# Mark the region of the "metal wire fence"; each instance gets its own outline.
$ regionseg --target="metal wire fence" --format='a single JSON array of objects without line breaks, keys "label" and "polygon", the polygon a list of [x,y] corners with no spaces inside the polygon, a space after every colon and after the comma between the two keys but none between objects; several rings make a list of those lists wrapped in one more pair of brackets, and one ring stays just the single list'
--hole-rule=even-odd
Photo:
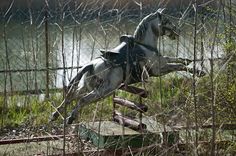
[{"label": "metal wire fence", "polygon": [[[102,6],[96,5],[99,2],[80,4],[76,4],[76,2],[60,2],[57,4],[51,4],[47,8],[47,4],[42,4],[41,8],[34,9],[34,5],[30,3],[28,8],[16,8],[13,1],[6,10],[1,13],[1,33],[3,34],[1,38],[1,64],[0,77],[2,81],[0,91],[3,95],[4,90],[11,94],[29,91],[29,93],[35,93],[44,91],[48,89],[62,88],[62,79],[70,79],[73,73],[82,65],[88,62],[99,55],[99,49],[113,46],[118,42],[120,34],[131,33],[134,21],[129,21],[131,15],[136,18],[140,16],[129,13],[138,11],[134,9],[129,10],[124,7],[122,11],[114,9],[108,9]],[[124,27],[123,22],[129,23]],[[63,77],[63,70],[67,71]],[[127,11],[128,15],[125,15]]]},{"label": "metal wire fence", "polygon": [[[235,117],[235,112],[233,103],[235,102],[235,60],[235,35],[234,18],[236,14],[234,1],[228,0],[210,3],[206,2],[195,1],[195,3],[184,1],[180,4],[175,3],[171,5],[166,2],[162,1],[149,0],[145,1],[101,1],[97,0],[80,2],[71,0],[69,1],[56,0],[39,2],[27,1],[26,6],[19,5],[18,2],[13,1],[1,9],[0,17],[0,96],[2,117],[2,128],[10,115],[3,114],[9,106],[10,96],[21,95],[25,95],[30,96],[35,93],[38,96],[42,95],[51,101],[50,94],[57,92],[62,93],[68,83],[75,75],[81,66],[100,55],[99,49],[107,49],[115,47],[119,42],[119,37],[123,34],[132,34],[138,22],[146,15],[157,10],[161,6],[171,8],[168,14],[180,29],[181,36],[177,42],[173,42],[165,39],[161,40],[160,52],[165,55],[187,57],[195,60],[193,66],[205,70],[209,76],[202,80],[197,79],[196,75],[184,74],[180,73],[168,78],[168,81],[161,78],[157,80],[151,80],[149,85],[151,92],[150,98],[145,101],[150,104],[150,114],[159,116],[164,125],[170,124],[181,118],[186,130],[184,143],[194,141],[195,145],[194,149],[198,149],[198,141],[201,140],[201,130],[198,129],[205,123],[211,123],[212,132],[208,140],[213,140],[211,153],[214,153],[215,140],[220,134],[220,130],[216,131],[220,124],[230,123],[234,123]],[[230,140],[235,140],[235,132],[232,131]],[[32,112],[33,109],[27,109],[22,115]],[[35,115],[30,115],[29,120],[33,119]],[[48,110],[47,115],[53,111]],[[152,88],[155,84],[157,87]],[[27,104],[34,102],[26,102]],[[206,106],[203,102],[207,102]],[[184,77],[185,79],[177,78]],[[15,110],[19,109],[17,106]]]}]

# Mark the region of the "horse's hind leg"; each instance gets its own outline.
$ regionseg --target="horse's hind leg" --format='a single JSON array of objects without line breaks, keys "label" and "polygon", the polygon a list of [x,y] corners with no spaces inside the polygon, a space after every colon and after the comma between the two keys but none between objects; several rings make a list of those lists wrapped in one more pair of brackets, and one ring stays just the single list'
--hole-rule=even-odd
[{"label": "horse's hind leg", "polygon": [[56,111],[53,112],[51,117],[50,121],[55,121],[60,115],[63,111],[65,107],[65,105],[69,104],[70,102],[66,97],[61,104],[61,105],[56,108]]},{"label": "horse's hind leg", "polygon": [[169,63],[177,63],[175,64],[180,63],[184,65],[189,65],[193,60],[182,58],[174,57],[170,57],[164,56],[164,57],[167,61]]},{"label": "horse's hind leg", "polygon": [[100,87],[92,91],[88,94],[84,96],[81,98],[80,99],[76,106],[73,110],[71,114],[67,119],[67,124],[72,124],[73,121],[77,118],[78,114],[78,110],[85,105],[90,104],[88,103],[94,102],[98,100],[107,96],[113,92],[118,86],[113,86],[109,84],[103,87]]},{"label": "horse's hind leg", "polygon": [[78,89],[77,87],[72,85],[70,88],[63,101],[56,109],[56,111],[52,113],[52,116],[50,120],[53,121],[57,119],[63,111],[64,110],[66,105],[70,104],[73,100],[82,96],[86,91],[86,89],[84,81],[84,76],[83,76],[80,81],[78,85]]}]

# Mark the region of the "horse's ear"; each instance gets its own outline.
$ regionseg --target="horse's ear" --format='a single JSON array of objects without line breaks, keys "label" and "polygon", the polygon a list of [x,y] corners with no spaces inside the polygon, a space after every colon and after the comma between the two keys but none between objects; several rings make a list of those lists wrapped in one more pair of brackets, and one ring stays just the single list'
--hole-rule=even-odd
[{"label": "horse's ear", "polygon": [[157,14],[161,14],[167,9],[165,8],[160,8],[154,13]]},{"label": "horse's ear", "polygon": [[159,16],[160,20],[162,19],[162,14],[165,9],[166,8],[159,8],[154,14]]}]

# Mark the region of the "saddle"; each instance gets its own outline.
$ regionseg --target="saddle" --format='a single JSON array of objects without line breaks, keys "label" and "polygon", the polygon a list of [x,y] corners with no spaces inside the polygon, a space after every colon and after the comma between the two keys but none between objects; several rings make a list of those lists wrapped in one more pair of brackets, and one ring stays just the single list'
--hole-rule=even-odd
[{"label": "saddle", "polygon": [[100,49],[100,52],[103,54],[111,53],[114,54],[121,54],[125,52],[125,50],[126,52],[128,48],[133,48],[134,46],[134,37],[130,35],[122,35],[120,38],[120,44],[116,47],[112,49],[107,50],[103,49]]},{"label": "saddle", "polygon": [[[144,53],[142,49],[140,49],[140,47],[135,44],[134,37],[130,35],[122,35],[120,38],[120,44],[114,48],[109,50],[100,49],[101,54],[102,52],[102,57],[105,58],[111,62],[112,62],[113,65],[117,65],[122,67],[125,72],[126,70],[127,63],[129,63],[130,69],[129,68],[129,72],[131,75],[131,82],[141,81],[141,68],[138,64],[137,66],[137,61],[138,61],[144,57]],[[125,75],[124,78],[125,80]]]},{"label": "saddle", "polygon": [[118,65],[124,65],[128,60],[128,56],[129,58],[131,54],[134,47],[134,40],[133,36],[129,35],[122,35],[120,38],[120,44],[114,48],[112,49],[107,50],[101,49],[100,52],[102,53],[102,57],[103,57],[112,62],[113,64]]}]

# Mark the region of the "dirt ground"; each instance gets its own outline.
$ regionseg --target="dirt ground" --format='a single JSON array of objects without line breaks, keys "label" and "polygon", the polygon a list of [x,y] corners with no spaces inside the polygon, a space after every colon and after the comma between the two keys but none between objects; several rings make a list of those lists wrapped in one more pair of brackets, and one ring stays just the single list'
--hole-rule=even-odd
[{"label": "dirt ground", "polygon": [[[61,139],[62,140],[52,141],[34,142],[28,143],[12,144],[4,145],[0,145],[0,155],[4,156],[5,155],[18,156],[37,155],[59,155],[63,153],[63,140]],[[75,148],[73,144],[69,142],[66,142],[66,152],[74,152]]]}]

